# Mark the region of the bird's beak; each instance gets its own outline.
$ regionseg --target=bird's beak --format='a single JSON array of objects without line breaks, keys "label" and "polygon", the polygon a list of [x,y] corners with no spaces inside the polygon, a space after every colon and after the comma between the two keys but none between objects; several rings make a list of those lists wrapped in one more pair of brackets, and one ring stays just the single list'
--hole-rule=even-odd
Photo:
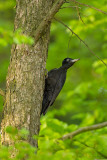
[{"label": "bird's beak", "polygon": [[78,61],[79,60],[81,59],[74,59],[70,61],[73,62],[73,63]]}]

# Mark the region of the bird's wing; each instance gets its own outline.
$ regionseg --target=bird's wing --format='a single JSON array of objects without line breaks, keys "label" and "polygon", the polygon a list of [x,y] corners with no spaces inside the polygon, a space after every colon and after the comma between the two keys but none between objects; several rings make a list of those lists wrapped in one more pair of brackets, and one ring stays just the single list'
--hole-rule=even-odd
[{"label": "bird's wing", "polygon": [[54,88],[52,97],[50,102],[49,105],[50,106],[53,104],[56,98],[60,92],[65,82],[66,77],[66,73],[64,76],[62,73],[62,71],[59,75],[57,82],[56,80],[55,88]]},{"label": "bird's wing", "polygon": [[43,102],[42,107],[42,113],[45,114],[49,106],[51,106],[54,102],[59,93],[62,88],[65,81],[65,76],[63,79],[62,75],[63,76],[62,72],[58,69],[53,69],[55,70],[51,70],[48,74],[48,77],[45,82],[45,89]]},{"label": "bird's wing", "polygon": [[52,96],[56,82],[56,78],[54,78],[58,76],[56,76],[57,74],[56,73],[57,69],[54,69],[50,71],[49,70],[47,78],[45,80],[45,88],[43,97],[42,108],[41,115],[43,113],[44,115],[46,111],[49,106],[50,101],[51,103]]}]

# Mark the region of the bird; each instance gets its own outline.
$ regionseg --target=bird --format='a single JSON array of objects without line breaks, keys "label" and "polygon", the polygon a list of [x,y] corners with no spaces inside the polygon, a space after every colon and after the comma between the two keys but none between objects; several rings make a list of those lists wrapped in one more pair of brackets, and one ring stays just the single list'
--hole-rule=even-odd
[{"label": "bird", "polygon": [[67,71],[70,67],[74,65],[74,63],[81,59],[79,59],[65,58],[62,62],[62,66],[60,68],[56,68],[49,71],[47,77],[45,79],[45,87],[43,97],[42,105],[41,114],[42,116],[42,114],[45,115],[49,107],[52,106],[57,97],[61,90],[64,85],[66,79],[66,75]]}]

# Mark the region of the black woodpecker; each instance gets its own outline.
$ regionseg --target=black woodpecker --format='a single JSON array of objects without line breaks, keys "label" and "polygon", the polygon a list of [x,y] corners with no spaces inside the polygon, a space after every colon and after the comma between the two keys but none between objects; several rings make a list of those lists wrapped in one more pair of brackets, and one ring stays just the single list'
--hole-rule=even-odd
[{"label": "black woodpecker", "polygon": [[62,66],[60,68],[56,69],[56,68],[49,71],[48,74],[48,75],[45,80],[45,86],[43,98],[42,107],[41,114],[45,115],[49,106],[53,106],[52,105],[54,102],[56,98],[60,92],[64,84],[65,83],[67,70],[76,62],[80,59],[77,59],[65,58],[62,63]]}]

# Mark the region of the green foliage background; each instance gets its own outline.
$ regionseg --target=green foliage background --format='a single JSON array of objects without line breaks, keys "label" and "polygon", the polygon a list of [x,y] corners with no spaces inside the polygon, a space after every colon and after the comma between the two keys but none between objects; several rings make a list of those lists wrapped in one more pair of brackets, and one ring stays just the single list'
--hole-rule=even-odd
[{"label": "green foliage background", "polygon": [[[49,48],[49,52],[47,62],[47,68],[48,70],[59,67],[61,66],[62,60],[68,56],[72,58],[81,58],[68,72],[66,82],[61,92],[53,106],[49,110],[47,114],[43,117],[41,117],[41,128],[39,137],[33,137],[38,138],[39,144],[39,148],[36,156],[34,153],[35,148],[31,147],[28,143],[24,142],[17,142],[15,138],[16,133],[20,135],[26,139],[27,134],[26,130],[22,129],[21,131],[14,131],[12,128],[6,130],[14,139],[15,143],[15,148],[19,151],[14,159],[22,159],[27,156],[28,159],[32,160],[36,159],[40,160],[49,158],[57,160],[63,159],[72,160],[80,160],[107,159],[107,128],[100,129],[100,130],[83,133],[75,137],[72,141],[70,140],[63,141],[57,139],[65,134],[73,131],[81,127],[107,121],[107,70],[106,66],[93,55],[90,52],[79,40],[76,36],[71,34],[67,29],[59,23],[54,20],[51,27],[51,36]],[[60,19],[65,23],[86,42],[91,49],[107,64],[107,16],[92,9],[84,6],[80,6],[79,10],[82,18],[85,24],[79,19],[77,11],[75,7],[60,9],[56,16],[56,17]],[[11,51],[11,47],[12,43],[19,44],[24,43],[32,44],[34,39],[21,34],[21,30],[16,31],[18,32],[13,33],[14,27],[15,5],[15,0],[1,0],[0,3],[0,88],[5,89],[5,81],[9,63],[9,59]],[[82,0],[80,2],[89,4],[101,9],[107,11],[107,0],[88,1]],[[0,159],[10,159],[9,156],[14,148],[1,146],[0,151]],[[1,96],[0,98],[0,111],[2,111],[3,105],[3,101]],[[69,6],[76,6],[76,4],[70,4],[65,4],[64,7]]]}]

